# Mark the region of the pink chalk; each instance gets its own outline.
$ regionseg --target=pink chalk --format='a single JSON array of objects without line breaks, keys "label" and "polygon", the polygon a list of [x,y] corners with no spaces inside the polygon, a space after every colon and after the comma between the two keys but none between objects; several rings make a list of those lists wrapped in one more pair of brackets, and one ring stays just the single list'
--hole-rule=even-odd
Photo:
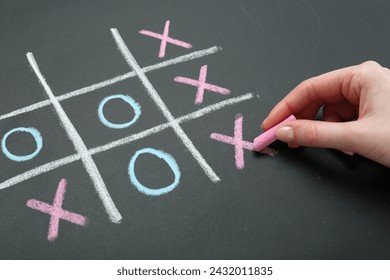
[{"label": "pink chalk", "polygon": [[272,143],[277,140],[275,133],[277,129],[279,126],[288,122],[296,120],[295,116],[294,115],[290,115],[290,116],[278,124],[271,128],[266,131],[254,139],[253,144],[253,150],[256,151],[260,151],[262,150]]},{"label": "pink chalk", "polygon": [[[219,141],[227,144],[234,145],[235,153],[235,162],[236,168],[240,170],[243,169],[245,164],[244,159],[244,149],[249,150],[253,150],[253,143],[243,140],[243,132],[242,134],[243,126],[243,118],[242,114],[238,114],[235,116],[234,131],[234,137],[229,136],[222,134],[216,133],[212,133],[210,136],[211,139]],[[260,153],[266,154],[273,157],[276,153],[276,151],[269,149],[263,149]]]}]

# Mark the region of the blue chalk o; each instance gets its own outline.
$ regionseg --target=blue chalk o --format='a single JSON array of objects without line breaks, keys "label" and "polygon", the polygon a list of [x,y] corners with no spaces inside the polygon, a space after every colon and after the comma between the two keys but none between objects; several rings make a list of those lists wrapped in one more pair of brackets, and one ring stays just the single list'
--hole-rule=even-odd
[{"label": "blue chalk o", "polygon": [[[130,126],[136,122],[141,114],[141,106],[134,99],[127,95],[118,94],[116,95],[112,95],[104,98],[99,105],[98,110],[98,116],[101,122],[106,126],[113,129],[121,129],[126,128]],[[134,115],[133,119],[128,122],[124,123],[118,124],[108,121],[104,114],[103,109],[106,103],[113,99],[120,99],[127,103],[131,106],[134,111]]]},{"label": "blue chalk o", "polygon": [[[147,195],[152,196],[159,196],[167,193],[172,191],[179,183],[181,174],[178,166],[174,158],[169,154],[162,151],[151,148],[143,148],[145,149],[138,150],[131,159],[129,164],[128,171],[129,176],[132,183],[139,191]],[[164,160],[169,166],[173,172],[175,177],[173,183],[166,187],[161,188],[157,189],[151,189],[147,187],[140,183],[135,174],[134,166],[137,159],[139,155],[147,153],[155,155],[159,158]]]},{"label": "blue chalk o", "polygon": [[[27,128],[25,127],[19,127],[11,130],[4,135],[1,142],[1,147],[4,154],[10,159],[14,161],[20,162],[30,160],[36,156],[40,151],[42,148],[43,144],[43,140],[41,135],[38,130],[32,127]],[[17,155],[14,154],[9,151],[6,145],[7,139],[11,134],[12,134],[16,132],[25,132],[29,133],[33,136],[37,146],[34,152],[30,154],[21,156]]]}]

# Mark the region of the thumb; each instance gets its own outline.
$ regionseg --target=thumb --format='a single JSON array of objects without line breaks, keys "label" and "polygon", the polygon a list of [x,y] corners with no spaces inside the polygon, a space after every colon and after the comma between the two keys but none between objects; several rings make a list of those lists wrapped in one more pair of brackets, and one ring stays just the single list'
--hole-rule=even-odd
[{"label": "thumb", "polygon": [[353,122],[331,122],[308,120],[297,120],[281,126],[275,131],[275,136],[280,140],[287,143],[292,147],[303,146],[328,148],[332,148],[344,151],[354,152],[354,148],[356,144],[356,136],[353,132]]}]

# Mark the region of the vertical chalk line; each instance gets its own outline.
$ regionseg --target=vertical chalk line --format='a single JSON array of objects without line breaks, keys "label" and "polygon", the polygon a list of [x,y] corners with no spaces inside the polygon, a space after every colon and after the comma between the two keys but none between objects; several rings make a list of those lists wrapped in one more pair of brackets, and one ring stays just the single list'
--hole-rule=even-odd
[{"label": "vertical chalk line", "polygon": [[[145,73],[163,68],[180,63],[190,61],[205,56],[216,53],[222,49],[219,47],[215,46],[210,48],[197,51],[181,56],[171,59],[152,65],[141,68]],[[101,82],[96,83],[67,93],[57,96],[57,100],[61,101],[65,100],[91,92],[111,85],[136,76],[135,70],[130,72],[126,73]],[[29,112],[51,105],[50,100],[44,100],[7,113],[0,116],[0,120],[2,120],[16,116],[25,113]]]},{"label": "vertical chalk line", "polygon": [[243,169],[245,164],[243,147],[244,147],[242,131],[243,129],[243,118],[242,114],[237,114],[235,118],[234,126],[235,152],[236,165],[237,169]]},{"label": "vertical chalk line", "polygon": [[52,210],[50,214],[51,215],[49,225],[48,236],[48,240],[52,240],[51,241],[55,240],[58,236],[58,234],[60,218],[62,210],[62,205],[65,197],[64,196],[66,191],[66,187],[67,183],[65,179],[62,179],[59,184],[55,195],[51,209]]},{"label": "vertical chalk line", "polygon": [[220,181],[220,179],[206,161],[180,126],[171,113],[149,80],[146,76],[129,50],[125,44],[117,29],[113,28],[112,27],[111,31],[119,49],[122,55],[130,67],[134,70],[146,89],[149,95],[161,111],[170,124],[176,134],[183,143],[188,150],[199,164],[209,178],[214,182]]},{"label": "vertical chalk line", "polygon": [[27,55],[28,60],[33,70],[44,89],[59,118],[61,124],[65,130],[69,138],[72,142],[84,165],[94,185],[95,189],[104,205],[110,220],[115,223],[119,223],[122,218],[110,196],[104,182],[98,169],[82,139],[65,112],[59,102],[54,95],[46,80],[41,72],[35,59],[32,53],[30,51]]},{"label": "vertical chalk line", "polygon": [[203,97],[205,88],[207,73],[207,65],[203,65],[200,70],[199,74],[198,87],[196,96],[195,100],[195,104],[201,104],[203,101]]},{"label": "vertical chalk line", "polygon": [[169,31],[170,22],[168,19],[165,24],[164,29],[161,40],[159,55],[159,58],[163,58],[165,55],[165,53],[167,42]]},{"label": "vertical chalk line", "polygon": [[[0,184],[0,190],[5,189],[22,182],[50,171],[74,162],[80,160],[78,153],[70,156],[47,163],[8,179]],[[98,147],[93,148],[89,150],[90,155],[94,155],[136,141],[155,134],[170,127],[170,123],[166,122],[130,136],[119,139]],[[238,97],[228,99],[212,105],[207,106],[199,110],[177,118],[177,123],[184,123],[194,119],[196,119],[210,113],[214,112],[227,106],[230,106],[253,98],[254,96],[251,92]],[[231,140],[231,142],[225,142],[231,144],[235,141]]]}]

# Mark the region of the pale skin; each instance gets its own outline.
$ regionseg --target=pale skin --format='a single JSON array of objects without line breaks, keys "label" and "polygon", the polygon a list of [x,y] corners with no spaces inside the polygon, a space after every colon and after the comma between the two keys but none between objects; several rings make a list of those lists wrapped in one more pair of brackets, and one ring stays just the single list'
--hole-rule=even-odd
[{"label": "pale skin", "polygon": [[[296,116],[298,120],[286,124],[279,127],[276,132],[276,136],[279,140],[288,143],[289,147],[294,148],[301,146],[328,148],[336,149],[351,155],[355,153],[384,165],[390,168],[390,70],[372,61],[367,61],[362,64],[340,69],[317,76],[304,81],[295,88],[274,107],[262,124],[262,128],[266,130],[277,124],[292,114]],[[323,111],[323,120],[313,120],[321,107]]]}]

